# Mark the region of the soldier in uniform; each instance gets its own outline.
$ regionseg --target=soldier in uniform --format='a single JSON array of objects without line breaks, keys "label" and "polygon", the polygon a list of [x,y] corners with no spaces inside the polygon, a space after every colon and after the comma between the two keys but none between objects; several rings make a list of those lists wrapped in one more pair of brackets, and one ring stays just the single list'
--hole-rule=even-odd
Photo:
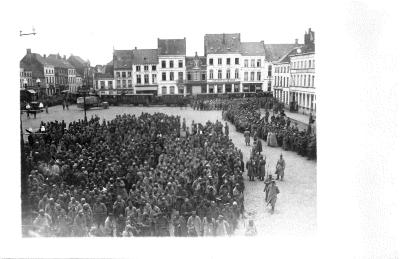
[{"label": "soldier in uniform", "polygon": [[276,166],[276,170],[277,178],[275,179],[279,180],[280,179],[282,181],[284,177],[284,172],[286,164],[285,165],[285,160],[283,158],[282,154],[281,154]]},{"label": "soldier in uniform", "polygon": [[274,180],[273,179],[266,189],[267,194],[267,198],[266,203],[267,201],[267,206],[270,205],[271,205],[271,214],[275,213],[274,212],[275,206],[277,200],[277,196],[280,192],[277,186],[276,185]]},{"label": "soldier in uniform", "polygon": [[246,146],[250,146],[250,132],[247,128],[246,131],[244,133],[245,140],[245,144]]}]

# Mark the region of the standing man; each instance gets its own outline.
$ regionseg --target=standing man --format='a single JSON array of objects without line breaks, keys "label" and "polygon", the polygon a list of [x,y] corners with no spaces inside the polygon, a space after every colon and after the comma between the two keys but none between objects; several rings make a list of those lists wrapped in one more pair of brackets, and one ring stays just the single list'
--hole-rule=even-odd
[{"label": "standing man", "polygon": [[267,203],[268,199],[268,188],[271,183],[272,183],[273,179],[271,173],[270,175],[269,173],[268,178],[264,183],[265,183],[265,187],[263,191],[266,192],[265,200]]},{"label": "standing man", "polygon": [[282,154],[281,154],[276,166],[276,170],[277,178],[275,179],[283,181],[284,175],[285,165],[286,167],[285,160],[283,158]]},{"label": "standing man", "polygon": [[266,191],[268,196],[267,199],[267,206],[270,205],[271,205],[271,214],[275,213],[274,212],[275,206],[277,200],[277,196],[280,192],[277,186],[276,185],[274,180],[272,180],[271,184],[269,184]]},{"label": "standing man", "polygon": [[244,133],[245,140],[245,144],[246,146],[250,146],[250,131],[247,129]]},{"label": "standing man", "polygon": [[228,136],[229,136],[229,127],[226,121],[225,126],[225,135]]}]

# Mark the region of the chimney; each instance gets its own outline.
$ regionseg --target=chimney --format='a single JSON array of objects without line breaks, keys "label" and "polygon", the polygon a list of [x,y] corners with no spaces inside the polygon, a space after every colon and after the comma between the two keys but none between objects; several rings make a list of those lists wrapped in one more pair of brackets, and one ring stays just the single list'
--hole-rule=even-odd
[{"label": "chimney", "polygon": [[63,59],[66,60],[66,55],[65,56],[64,54]]},{"label": "chimney", "polygon": [[27,54],[31,54],[31,49],[29,49],[31,48],[27,49]]},{"label": "chimney", "polygon": [[298,45],[298,39],[296,37],[295,42],[295,44]]},{"label": "chimney", "polygon": [[137,50],[137,47],[135,45],[135,50]]},{"label": "chimney", "polygon": [[46,54],[43,54],[43,58],[46,59]]}]

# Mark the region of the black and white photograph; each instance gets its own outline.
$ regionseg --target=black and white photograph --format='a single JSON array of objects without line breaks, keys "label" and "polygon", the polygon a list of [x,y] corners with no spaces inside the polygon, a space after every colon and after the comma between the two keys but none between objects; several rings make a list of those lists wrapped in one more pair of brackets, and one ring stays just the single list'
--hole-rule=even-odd
[{"label": "black and white photograph", "polygon": [[[15,23],[8,27],[13,34],[11,62],[7,64],[15,76],[6,88],[13,92],[3,109],[13,108],[13,141],[9,138],[2,148],[5,153],[8,145],[17,151],[2,154],[15,187],[4,198],[13,200],[13,207],[6,210],[16,221],[12,229],[13,236],[28,247],[39,247],[46,243],[76,242],[83,246],[88,242],[102,250],[102,244],[127,244],[157,250],[156,242],[189,249],[183,242],[211,242],[215,248],[225,247],[234,255],[239,241],[242,255],[249,249],[263,257],[277,247],[301,247],[311,256],[322,257],[302,245],[322,242],[329,229],[341,225],[339,218],[348,216],[363,242],[361,252],[342,257],[395,258],[399,255],[393,247],[397,234],[387,232],[387,226],[368,229],[379,219],[380,204],[394,204],[383,198],[394,189],[383,182],[377,183],[378,193],[388,192],[384,195],[373,195],[374,189],[366,182],[379,176],[369,170],[385,162],[365,158],[374,154],[371,147],[362,148],[361,137],[349,137],[354,128],[346,122],[354,118],[355,125],[368,125],[363,133],[373,137],[372,131],[386,124],[385,109],[372,109],[370,105],[381,103],[362,94],[355,101],[347,92],[331,86],[337,84],[362,88],[361,72],[374,78],[372,69],[364,64],[350,75],[352,81],[345,82],[340,72],[346,68],[335,66],[335,71],[325,65],[340,57],[346,62],[346,47],[353,49],[352,56],[366,56],[366,49],[382,44],[377,35],[385,35],[386,16],[379,6],[356,2],[331,10],[341,10],[346,15],[336,17],[338,25],[321,23],[328,8],[309,2],[270,3],[258,1],[243,2],[123,1],[110,2],[46,1],[22,1]],[[389,95],[387,104],[393,102],[399,91],[386,89],[376,96],[380,100]],[[383,246],[375,243],[377,232],[387,241]],[[129,257],[134,255],[121,253],[92,256]],[[349,39],[334,33],[344,27]],[[343,192],[349,187],[359,194],[346,196]],[[366,174],[350,169],[353,161]],[[399,115],[397,102],[392,108],[392,115]],[[348,201],[348,197],[355,213],[346,210]],[[339,215],[327,213],[320,207],[327,207]],[[392,210],[386,223],[396,217]],[[379,119],[370,122],[366,115]],[[391,127],[399,127],[394,118]],[[74,257],[88,256],[78,252]],[[398,133],[391,138],[398,142]],[[25,256],[41,257],[37,253]],[[352,162],[350,154],[356,154]]]}]

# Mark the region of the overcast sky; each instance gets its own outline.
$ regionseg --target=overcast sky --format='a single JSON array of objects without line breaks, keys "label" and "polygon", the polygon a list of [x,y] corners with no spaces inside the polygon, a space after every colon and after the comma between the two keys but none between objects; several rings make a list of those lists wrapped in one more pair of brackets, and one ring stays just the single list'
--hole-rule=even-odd
[{"label": "overcast sky", "polygon": [[187,38],[187,55],[194,55],[196,50],[200,56],[204,53],[203,41],[205,33],[229,33],[240,32],[242,41],[259,41],[263,40],[267,43],[293,43],[297,37],[303,43],[304,32],[310,27],[315,30],[315,14],[311,4],[301,1],[286,3],[269,3],[265,1],[181,1],[174,0],[162,1],[122,1],[118,0],[101,2],[95,2],[70,0],[61,2],[49,1],[27,1],[19,11],[21,19],[17,22],[17,31],[30,32],[33,26],[37,32],[36,36],[20,37],[21,59],[27,48],[31,48],[33,52],[41,54],[59,53],[68,57],[71,53],[90,60],[92,65],[103,64],[111,61],[113,47],[117,49],[152,48],[157,48],[157,38]]}]

